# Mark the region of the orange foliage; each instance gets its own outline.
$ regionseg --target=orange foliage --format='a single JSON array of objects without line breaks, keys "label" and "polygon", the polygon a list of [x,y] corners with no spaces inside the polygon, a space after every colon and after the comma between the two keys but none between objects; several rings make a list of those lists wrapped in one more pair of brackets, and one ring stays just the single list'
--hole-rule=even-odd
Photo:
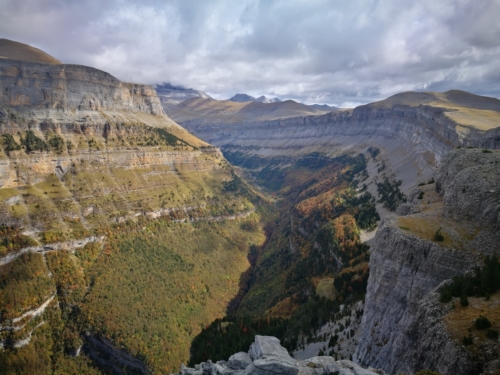
[{"label": "orange foliage", "polygon": [[359,241],[359,231],[357,227],[355,219],[351,214],[345,214],[340,216],[332,221],[335,231],[335,239],[337,239],[342,248],[346,250],[350,250],[354,248]]}]

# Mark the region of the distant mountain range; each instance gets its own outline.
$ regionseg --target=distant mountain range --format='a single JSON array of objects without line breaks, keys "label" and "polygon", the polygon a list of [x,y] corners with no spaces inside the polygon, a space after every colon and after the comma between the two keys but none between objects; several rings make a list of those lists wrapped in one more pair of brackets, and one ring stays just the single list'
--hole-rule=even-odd
[{"label": "distant mountain range", "polygon": [[181,86],[176,86],[169,83],[164,83],[160,84],[154,85],[158,96],[165,110],[167,111],[173,107],[186,100],[194,98],[212,99],[209,95],[204,92],[190,88],[186,88]]},{"label": "distant mountain range", "polygon": [[238,102],[251,102],[268,103],[272,103],[281,102],[280,98],[274,97],[276,98],[268,98],[265,96],[261,96],[257,98],[254,97],[246,94],[241,94],[239,93],[228,99],[229,101]]}]

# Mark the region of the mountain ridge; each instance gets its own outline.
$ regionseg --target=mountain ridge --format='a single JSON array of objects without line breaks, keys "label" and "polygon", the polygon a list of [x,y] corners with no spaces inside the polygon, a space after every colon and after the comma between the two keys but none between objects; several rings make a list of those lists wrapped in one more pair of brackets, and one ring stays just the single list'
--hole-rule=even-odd
[{"label": "mountain ridge", "polygon": [[0,59],[6,59],[19,60],[33,62],[56,64],[62,64],[59,60],[43,51],[23,43],[18,42],[3,38],[0,38]]}]

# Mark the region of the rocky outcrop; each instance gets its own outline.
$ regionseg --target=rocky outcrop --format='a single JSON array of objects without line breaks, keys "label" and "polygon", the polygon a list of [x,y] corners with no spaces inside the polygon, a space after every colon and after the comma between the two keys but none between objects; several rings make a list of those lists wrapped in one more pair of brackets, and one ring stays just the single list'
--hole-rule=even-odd
[{"label": "rocky outcrop", "polygon": [[[498,217],[500,208],[500,196],[497,191],[500,184],[498,173],[500,158],[500,153],[461,149],[450,152],[444,159],[436,179],[436,189],[442,197],[442,202],[428,208],[407,206],[398,212],[410,215],[407,222],[420,230],[414,231],[410,228],[400,226],[398,218],[386,219],[379,228],[370,255],[370,273],[361,328],[361,336],[354,360],[364,365],[379,366],[391,373],[410,373],[425,369],[433,369],[441,374],[454,375],[475,373],[476,365],[464,347],[453,341],[442,319],[452,308],[439,302],[439,288],[456,275],[463,274],[481,263],[480,255],[491,255],[499,249]],[[447,235],[451,240],[446,243],[432,241],[433,230],[441,225],[448,227],[452,226]],[[461,242],[453,240],[453,231],[466,233]],[[410,194],[410,201],[415,205],[423,203]],[[426,225],[430,225],[426,235],[421,234]]]},{"label": "rocky outcrop", "polygon": [[240,352],[230,357],[228,361],[220,361],[214,364],[210,361],[201,363],[193,368],[188,368],[181,364],[179,375],[220,375],[224,374],[231,375],[328,375],[332,374],[341,375],[384,375],[383,370],[365,369],[350,361],[346,360],[336,361],[331,357],[315,357],[302,361],[296,361],[290,357],[285,348],[281,347],[280,342],[277,338],[268,336],[261,336],[257,335],[254,342],[251,346],[248,353]]},{"label": "rocky outcrop", "polygon": [[0,258],[0,266],[7,264],[16,259],[23,254],[28,252],[37,253],[45,253],[55,251],[64,251],[75,252],[76,249],[84,246],[89,243],[94,242],[101,242],[106,238],[103,236],[92,236],[82,239],[63,242],[59,242],[51,244],[40,246],[27,247],[15,252],[9,254],[5,256]]},{"label": "rocky outcrop", "polygon": [[34,63],[22,61],[0,59],[0,80],[2,87],[0,94],[0,104],[13,107],[24,108],[34,111],[41,109],[55,109],[65,111],[87,110],[92,111],[106,110],[121,111],[138,111],[159,116],[164,113],[160,102],[155,91],[151,86],[127,83],[121,82],[110,74],[91,67],[76,65]]},{"label": "rocky outcrop", "polygon": [[444,159],[436,180],[436,186],[439,192],[443,195],[446,215],[455,219],[473,221],[481,225],[500,229],[500,152],[484,152],[480,150],[457,150],[448,154]]},{"label": "rocky outcrop", "polygon": [[[365,303],[365,308],[361,326],[361,335],[354,359],[358,363],[382,368],[390,373],[411,372],[426,368],[434,368],[425,362],[417,351],[412,350],[410,354],[422,359],[415,364],[419,368],[413,368],[409,363],[409,351],[419,345],[412,328],[421,324],[422,313],[420,311],[424,299],[438,287],[442,282],[468,270],[478,261],[474,255],[459,250],[444,248],[430,241],[423,240],[394,227],[391,220],[386,220],[379,229],[370,257],[370,272]],[[426,335],[437,335],[432,329]],[[410,363],[416,362],[414,357]]]}]

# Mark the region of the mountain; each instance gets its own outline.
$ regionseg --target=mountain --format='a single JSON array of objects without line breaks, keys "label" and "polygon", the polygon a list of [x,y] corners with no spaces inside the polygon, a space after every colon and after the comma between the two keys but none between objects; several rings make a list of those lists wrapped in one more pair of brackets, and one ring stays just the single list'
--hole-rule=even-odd
[{"label": "mountain", "polygon": [[31,46],[21,43],[2,38],[0,38],[0,59],[7,59],[27,61],[37,63],[61,64],[61,62],[55,58],[40,50]]},{"label": "mountain", "polygon": [[271,103],[280,102],[282,101],[278,98],[277,97],[273,98],[268,98],[264,96],[261,96],[255,99],[256,102],[267,103]]},{"label": "mountain", "polygon": [[281,101],[278,97],[272,98],[268,98],[264,96],[261,96],[257,98],[254,97],[246,94],[236,94],[227,101],[240,102],[240,103],[247,102],[272,103],[279,102],[281,102]]},{"label": "mountain", "polygon": [[171,118],[178,122],[194,124],[198,123],[223,125],[226,124],[240,124],[249,122],[279,119],[290,117],[324,114],[330,111],[319,109],[290,100],[279,102],[270,103],[250,102],[221,101],[208,99],[194,98],[185,101],[174,107],[169,109],[168,113]]},{"label": "mountain", "polygon": [[[236,174],[218,149],[194,136],[166,116],[154,87],[122,82],[105,72],[86,66],[26,61],[18,54],[16,60],[0,58],[0,234],[0,369],[21,374],[76,373],[95,374],[128,371],[139,373],[174,371],[189,358],[189,344],[201,328],[225,314],[226,307],[239,291],[239,277],[248,267],[247,253],[251,244],[258,245],[266,239],[260,225],[261,213],[266,211],[259,198]],[[32,51],[31,47],[21,45],[23,51]]]},{"label": "mountain", "polygon": [[169,112],[170,108],[174,107],[180,103],[188,99],[195,98],[212,99],[210,96],[203,92],[194,89],[186,88],[179,86],[175,86],[168,83],[164,83],[153,86],[154,87],[162,105],[166,112]]},{"label": "mountain", "polygon": [[310,105],[315,108],[327,110],[332,111],[340,109],[340,108],[334,106],[330,106],[326,104],[321,104],[323,105],[317,104]]},{"label": "mountain", "polygon": [[[0,367],[9,373],[120,374],[169,373],[180,368],[182,374],[221,373],[380,373],[413,373],[423,370],[462,375],[498,372],[500,277],[499,251],[500,195],[500,105],[498,100],[461,91],[401,93],[381,101],[346,110],[309,106],[292,101],[270,103],[219,101],[204,97],[203,93],[166,84],[156,87],[122,82],[106,72],[83,66],[51,63],[25,60],[0,58]],[[16,44],[15,50],[32,51],[30,46]],[[367,367],[380,367],[384,370],[364,369],[350,360]]]}]

